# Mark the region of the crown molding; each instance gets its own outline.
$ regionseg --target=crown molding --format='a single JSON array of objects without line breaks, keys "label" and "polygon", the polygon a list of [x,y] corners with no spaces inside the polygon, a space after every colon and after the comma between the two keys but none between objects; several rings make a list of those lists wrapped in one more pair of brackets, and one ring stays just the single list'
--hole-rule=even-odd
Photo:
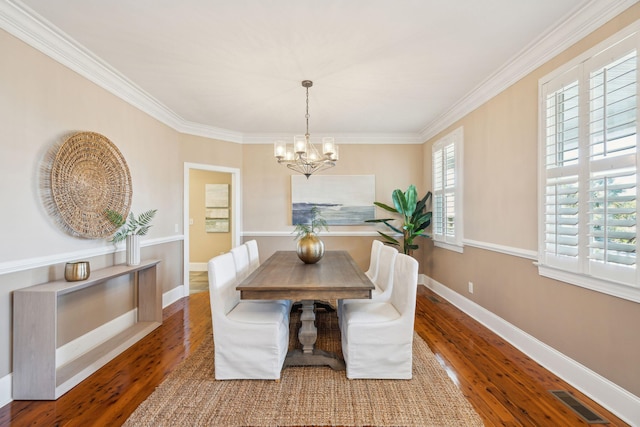
[{"label": "crown molding", "polygon": [[[424,142],[418,134],[405,133],[387,134],[378,133],[374,134],[346,133],[338,134],[316,134],[312,135],[311,140],[318,140],[323,137],[333,137],[337,144],[420,144]],[[242,142],[248,144],[272,144],[277,139],[293,140],[294,134],[263,134],[243,134]]]},{"label": "crown molding", "polygon": [[174,129],[184,134],[186,134],[231,142],[240,143],[244,143],[244,138],[242,133],[221,128],[218,128],[206,125],[188,121],[181,119],[181,121]]},{"label": "crown molding", "polygon": [[[19,39],[166,125],[181,133],[238,143],[257,144],[272,143],[275,136],[242,133],[187,121],[178,115],[109,65],[24,4],[16,0],[0,0],[0,27]],[[555,26],[528,45],[518,54],[460,100],[451,108],[422,129],[419,133],[383,134],[355,134],[333,135],[342,144],[422,144],[555,56],[637,2],[639,0],[615,0],[611,1],[591,0],[558,22]]]},{"label": "crown molding", "polygon": [[186,121],[159,101],[69,36],[30,8],[19,1],[11,0],[0,0],[0,27],[24,42],[89,80],[164,124],[179,132],[216,139],[235,142],[241,142],[242,138],[241,133]]},{"label": "crown molding", "polygon": [[549,30],[533,41],[444,113],[420,131],[421,140],[425,142],[432,138],[463,117],[468,114],[568,48],[637,2],[639,0],[618,0],[610,1],[593,0],[574,10],[565,17],[561,19]]}]

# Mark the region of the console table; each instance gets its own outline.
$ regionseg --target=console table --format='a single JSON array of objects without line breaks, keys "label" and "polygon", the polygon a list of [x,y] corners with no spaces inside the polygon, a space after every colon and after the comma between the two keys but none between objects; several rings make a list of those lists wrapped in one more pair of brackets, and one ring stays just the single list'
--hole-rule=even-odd
[{"label": "console table", "polygon": [[[136,266],[118,265],[90,272],[90,278],[84,281],[70,282],[62,280],[27,287],[13,292],[13,400],[55,400],[135,343],[162,324],[162,296],[156,280],[156,266],[161,260],[147,260]],[[75,292],[102,283],[110,279],[133,273],[135,284],[138,288],[137,321],[133,326],[100,344],[62,366],[57,366],[56,359],[57,337],[57,313],[59,296]]]}]

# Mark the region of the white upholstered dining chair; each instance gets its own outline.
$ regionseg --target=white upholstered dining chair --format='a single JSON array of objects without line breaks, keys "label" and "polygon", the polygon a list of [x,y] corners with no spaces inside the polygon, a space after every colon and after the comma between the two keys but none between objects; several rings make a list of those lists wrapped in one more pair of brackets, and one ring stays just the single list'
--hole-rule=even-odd
[{"label": "white upholstered dining chair", "polygon": [[208,263],[208,271],[213,329],[215,377],[217,380],[236,379],[279,379],[289,343],[289,312],[285,305],[267,301],[257,302],[240,300],[240,296],[236,288],[235,264],[231,252],[212,258]]},{"label": "white upholstered dining chair", "polygon": [[370,263],[368,269],[365,273],[369,278],[374,283],[377,276],[379,261],[380,248],[384,246],[382,242],[378,240],[374,240],[371,246]]},{"label": "white upholstered dining chair", "polygon": [[244,243],[247,247],[249,258],[249,273],[253,272],[260,264],[259,257],[259,252],[258,245],[256,240],[250,240]]},{"label": "white upholstered dining chair", "polygon": [[378,258],[375,278],[371,279],[375,287],[372,291],[371,299],[367,300],[359,299],[347,299],[338,301],[338,309],[339,325],[341,330],[343,325],[342,314],[345,305],[354,302],[384,302],[388,301],[391,295],[393,287],[393,276],[395,261],[398,254],[398,250],[391,246],[381,245],[378,250]]},{"label": "white upholstered dining chair", "polygon": [[[230,250],[235,265],[237,282],[239,283],[251,274],[260,265],[252,265],[251,254],[251,249],[247,242]],[[255,302],[265,302],[269,303],[276,302],[283,305],[290,312],[293,303],[289,300],[255,300]],[[257,242],[254,249],[257,254]]]},{"label": "white upholstered dining chair", "polygon": [[248,249],[246,245],[242,244],[231,249],[230,252],[232,254],[235,265],[236,275],[238,281],[244,280],[250,273],[250,267],[249,254]]},{"label": "white upholstered dining chair", "polygon": [[343,325],[342,332],[342,350],[346,365],[347,378],[408,379],[412,378],[412,352],[418,271],[418,262],[408,255],[398,254],[394,263],[392,297],[386,302],[354,302],[344,305],[342,316]]}]

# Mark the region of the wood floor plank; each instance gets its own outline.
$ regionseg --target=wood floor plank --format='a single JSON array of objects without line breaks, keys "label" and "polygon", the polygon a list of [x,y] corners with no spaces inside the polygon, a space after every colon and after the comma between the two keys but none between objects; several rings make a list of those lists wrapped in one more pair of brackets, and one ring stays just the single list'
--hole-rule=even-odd
[{"label": "wood floor plank", "polygon": [[[609,427],[627,426],[623,422],[450,304],[420,285],[417,300],[415,329],[430,347],[440,363],[483,419],[486,426],[586,426],[587,424],[547,391],[553,389],[567,390],[610,422]],[[163,325],[102,368],[56,401],[14,401],[0,409],[0,426],[117,426],[122,424],[140,403],[144,401],[175,367],[188,357],[205,339],[211,339],[210,328],[209,292],[198,292],[163,309]]]}]

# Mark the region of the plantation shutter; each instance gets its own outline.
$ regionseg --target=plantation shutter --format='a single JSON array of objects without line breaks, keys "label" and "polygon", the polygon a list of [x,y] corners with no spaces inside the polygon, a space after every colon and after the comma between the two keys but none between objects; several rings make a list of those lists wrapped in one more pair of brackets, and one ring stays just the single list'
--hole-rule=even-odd
[{"label": "plantation shutter", "polygon": [[545,165],[546,183],[544,191],[544,248],[546,264],[577,272],[579,268],[579,255],[580,187],[579,182],[580,98],[577,70],[574,70],[555,82],[556,87],[549,85],[545,87],[545,119],[544,123],[545,141]]},{"label": "plantation shutter", "polygon": [[638,99],[636,39],[628,38],[545,83],[541,87],[542,105],[541,114],[543,170],[543,206],[541,260],[543,265],[589,277],[638,287],[637,252],[637,212],[638,152],[637,147]]},{"label": "plantation shutter", "polygon": [[635,277],[637,244],[636,239],[637,206],[636,201],[637,187],[637,55],[634,49],[620,58],[590,71],[589,80],[590,104],[589,143],[588,257],[590,274],[596,277],[608,278],[627,283],[635,283]]},{"label": "plantation shutter", "polygon": [[435,144],[432,151],[433,167],[433,200],[432,227],[433,237],[436,242],[442,242],[461,246],[460,226],[456,210],[460,208],[457,199],[460,182],[458,182],[459,176],[458,165],[460,154],[457,142],[461,142],[462,134],[461,128],[446,136]]}]

